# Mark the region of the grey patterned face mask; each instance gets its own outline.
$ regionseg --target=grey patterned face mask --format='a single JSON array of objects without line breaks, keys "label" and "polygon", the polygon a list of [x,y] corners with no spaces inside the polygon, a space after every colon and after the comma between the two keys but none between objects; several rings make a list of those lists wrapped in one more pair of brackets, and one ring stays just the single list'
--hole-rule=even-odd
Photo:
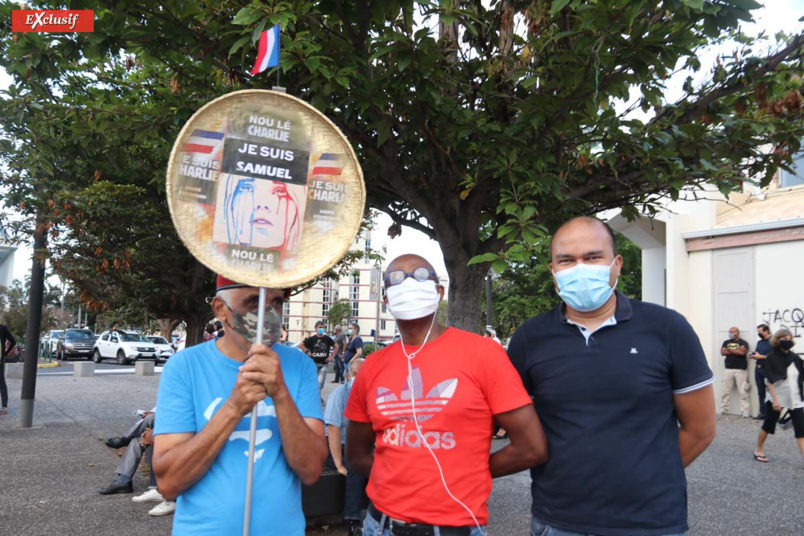
[{"label": "grey patterned face mask", "polygon": [[[233,316],[233,323],[231,327],[233,331],[241,336],[251,344],[255,344],[257,338],[258,312],[251,312],[242,314],[234,312],[228,304],[225,304]],[[265,309],[263,325],[263,343],[269,346],[273,345],[281,336],[282,317],[276,311],[273,307],[268,306]]]}]

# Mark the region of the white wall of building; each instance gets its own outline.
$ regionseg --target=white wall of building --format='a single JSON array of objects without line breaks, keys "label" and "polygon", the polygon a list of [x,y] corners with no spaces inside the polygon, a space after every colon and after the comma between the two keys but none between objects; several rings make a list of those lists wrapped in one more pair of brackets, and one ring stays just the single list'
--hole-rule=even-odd
[{"label": "white wall of building", "polygon": [[804,241],[797,241],[755,246],[756,314],[756,323],[767,322],[773,331],[785,326],[792,331],[796,342],[796,349],[799,353],[804,352]]},{"label": "white wall of building", "polygon": [[[691,306],[682,311],[698,335],[717,380],[714,386],[716,399],[719,405],[722,387],[721,381],[724,369],[724,358],[719,354],[722,343],[727,337],[727,331],[732,325],[740,329],[742,338],[749,343],[750,351],[754,351],[757,340],[755,326],[763,322],[770,325],[772,332],[784,326],[793,332],[799,350],[804,350],[804,287],[801,283],[804,264],[804,240],[736,248],[690,252],[687,262],[687,299]],[[739,297],[736,287],[719,288],[719,282],[730,276],[716,270],[717,261],[724,265],[733,264],[736,272],[733,276],[750,296]],[[758,412],[759,404],[754,378],[755,363],[749,359],[750,400],[752,413]],[[731,413],[739,414],[739,401],[736,393],[732,393]],[[725,293],[727,302],[731,299],[740,302],[716,304],[719,295],[722,299]],[[750,262],[751,266],[735,265],[744,261]]]}]

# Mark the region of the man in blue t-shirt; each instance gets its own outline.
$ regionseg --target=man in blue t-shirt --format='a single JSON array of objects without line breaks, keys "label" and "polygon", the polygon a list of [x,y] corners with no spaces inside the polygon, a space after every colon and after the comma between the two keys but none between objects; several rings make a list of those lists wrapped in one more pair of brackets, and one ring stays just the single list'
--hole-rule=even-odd
[{"label": "man in blue t-shirt", "polygon": [[[255,344],[259,289],[235,283],[219,276],[216,296],[212,300],[213,313],[226,324],[224,336],[179,352],[166,364],[161,377],[158,396],[159,418],[156,422],[153,464],[160,493],[168,499],[178,498],[173,528],[173,535],[229,535],[243,533],[243,524],[251,412],[256,404],[258,412],[253,491],[250,525],[252,535],[304,535],[305,521],[302,511],[300,483],[312,484],[320,475],[327,452],[315,367],[312,361],[297,349],[277,344],[272,346]],[[277,340],[283,307],[288,291],[267,289],[264,330],[266,340]]]},{"label": "man in blue t-shirt", "polygon": [[607,226],[594,218],[576,218],[562,225],[552,239],[550,269],[563,304],[523,324],[514,335],[507,351],[529,392],[548,439],[550,456],[546,464],[532,468],[532,511],[531,530],[533,535],[664,536],[680,534],[688,530],[685,468],[708,447],[715,435],[714,379],[697,336],[682,315],[663,307],[634,300],[614,290],[622,265],[622,257],[617,255],[615,237]]},{"label": "man in blue t-shirt", "polygon": [[365,476],[351,470],[346,461],[345,456],[346,432],[348,420],[343,414],[351,391],[351,386],[363,363],[364,358],[353,358],[350,362],[345,385],[341,385],[331,392],[326,403],[324,419],[327,430],[327,437],[330,453],[326,463],[346,477],[343,518],[349,525],[349,535],[362,534],[362,511],[367,504],[366,487],[368,480]]}]

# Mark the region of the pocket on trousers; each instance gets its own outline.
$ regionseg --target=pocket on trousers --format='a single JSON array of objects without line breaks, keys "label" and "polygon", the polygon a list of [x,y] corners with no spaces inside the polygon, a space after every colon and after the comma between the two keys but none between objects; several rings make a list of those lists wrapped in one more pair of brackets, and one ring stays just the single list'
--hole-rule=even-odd
[{"label": "pocket on trousers", "polygon": [[551,528],[546,524],[540,520],[532,516],[531,521],[531,529],[530,536],[546,536]]}]

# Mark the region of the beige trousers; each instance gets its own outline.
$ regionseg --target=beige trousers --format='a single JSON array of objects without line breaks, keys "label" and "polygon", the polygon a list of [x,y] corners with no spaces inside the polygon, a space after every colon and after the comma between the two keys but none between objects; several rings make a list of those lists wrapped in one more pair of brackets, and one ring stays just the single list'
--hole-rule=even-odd
[{"label": "beige trousers", "polygon": [[732,388],[736,387],[740,400],[740,411],[748,414],[750,407],[749,397],[750,387],[746,370],[734,369],[724,369],[723,386],[721,400],[721,407],[724,414],[729,412],[730,408],[730,400]]}]

